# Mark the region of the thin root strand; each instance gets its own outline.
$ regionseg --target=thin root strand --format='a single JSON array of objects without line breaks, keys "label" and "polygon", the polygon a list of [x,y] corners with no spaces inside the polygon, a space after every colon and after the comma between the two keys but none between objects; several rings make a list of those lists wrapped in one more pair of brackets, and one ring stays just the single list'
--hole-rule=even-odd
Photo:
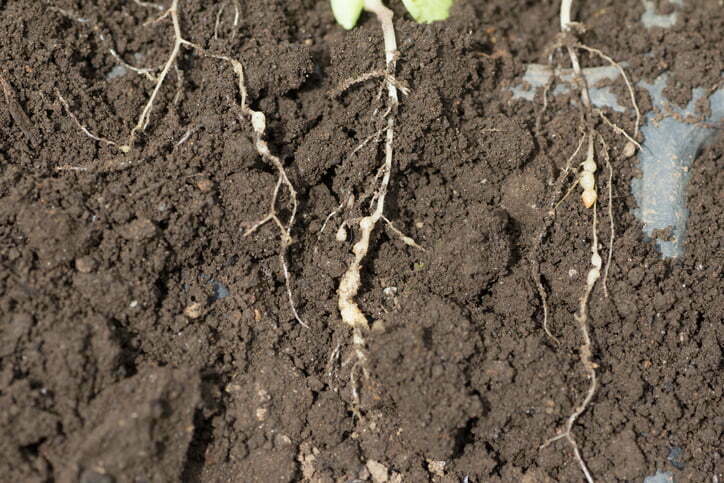
[{"label": "thin root strand", "polygon": [[111,146],[115,147],[124,152],[123,147],[117,143],[109,139],[98,136],[94,134],[80,122],[71,109],[68,103],[58,90],[56,88],[56,95],[70,117],[81,131],[87,136],[92,139],[96,141],[104,143]]}]

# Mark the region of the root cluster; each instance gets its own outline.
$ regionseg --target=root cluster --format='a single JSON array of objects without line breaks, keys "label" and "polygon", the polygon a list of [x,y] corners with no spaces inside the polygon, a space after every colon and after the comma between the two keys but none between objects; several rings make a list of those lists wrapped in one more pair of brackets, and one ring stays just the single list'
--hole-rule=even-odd
[{"label": "root cluster", "polygon": [[[250,121],[253,132],[254,146],[259,155],[277,170],[278,179],[272,194],[269,212],[244,232],[244,237],[253,233],[259,228],[269,222],[273,222],[280,231],[280,239],[278,254],[290,307],[295,319],[304,327],[308,327],[298,313],[291,289],[291,279],[286,259],[287,251],[293,240],[291,234],[298,208],[297,193],[289,179],[281,160],[273,154],[264,138],[266,129],[266,117],[261,111],[257,111],[249,107],[243,65],[239,61],[229,57],[211,52],[183,37],[179,12],[179,0],[172,0],[171,5],[165,10],[157,4],[135,0],[137,5],[162,11],[161,15],[151,22],[156,23],[170,17],[173,27],[173,41],[170,54],[158,74],[155,69],[137,68],[125,63],[113,49],[109,49],[110,54],[120,63],[131,70],[146,77],[155,82],[154,88],[129,135],[125,142],[117,142],[94,134],[81,123],[72,111],[68,103],[58,91],[57,96],[71,118],[83,134],[94,140],[113,146],[125,155],[132,151],[139,134],[145,132],[150,123],[151,115],[159,93],[170,70],[175,69],[178,84],[173,103],[178,101],[182,88],[183,76],[177,62],[182,47],[192,50],[203,56],[219,60],[230,65],[237,78],[240,101],[238,105],[230,101],[242,122]],[[287,190],[289,197],[289,214],[286,220],[281,219],[277,210],[278,199],[283,188]],[[87,19],[64,10],[55,8],[60,13],[82,24],[88,23]],[[232,1],[235,11],[233,27],[238,24],[239,16],[238,2]],[[123,158],[109,164],[126,166],[134,163]],[[222,10],[220,9],[216,22],[214,36],[218,39],[218,31]],[[62,165],[61,170],[82,170],[86,168]],[[190,128],[177,145],[182,143],[192,134]]]},{"label": "root cluster", "polygon": [[[615,230],[612,207],[612,169],[608,156],[608,148],[595,127],[598,118],[628,140],[623,154],[630,156],[639,145],[636,141],[641,117],[631,83],[620,65],[602,52],[579,42],[576,34],[584,27],[571,21],[571,0],[561,0],[561,33],[553,46],[554,51],[565,51],[570,61],[581,100],[581,141],[557,180],[559,188],[569,175],[573,163],[583,146],[587,145],[586,156],[576,171],[576,180],[566,194],[555,204],[551,203],[550,215],[536,235],[531,258],[534,280],[543,304],[543,327],[548,337],[557,342],[548,325],[547,293],[542,283],[537,253],[559,205],[579,185],[582,189],[581,199],[586,207],[592,209],[592,235],[590,266],[575,318],[581,335],[580,360],[590,381],[586,394],[567,419],[563,432],[545,443],[543,447],[564,438],[572,447],[577,461],[588,482],[594,481],[574,437],[573,428],[577,420],[587,409],[595,395],[598,385],[588,313],[588,305],[593,291],[602,274],[603,264],[599,251],[597,229],[597,202],[599,198],[596,180],[597,160],[603,157],[608,168],[608,214],[611,225],[608,259],[603,275],[604,294],[608,296],[606,282],[611,260]],[[58,90],[57,97],[74,123],[85,136],[113,147],[121,153],[121,159],[111,164],[126,167],[134,163],[128,156],[134,149],[140,135],[148,130],[159,93],[172,69],[176,73],[177,90],[173,103],[178,102],[183,88],[183,74],[178,65],[178,58],[184,48],[203,56],[219,60],[229,65],[237,77],[239,104],[230,101],[242,122],[250,121],[255,149],[259,156],[275,168],[278,178],[270,199],[268,213],[245,230],[242,236],[248,236],[267,223],[274,223],[280,234],[278,254],[290,307],[295,319],[303,326],[308,327],[298,313],[292,292],[290,275],[286,259],[298,208],[297,193],[289,179],[282,162],[271,150],[265,140],[266,116],[249,106],[242,63],[230,57],[213,53],[183,37],[179,13],[179,0],[172,0],[168,8],[139,0],[134,0],[135,4],[162,12],[152,23],[170,19],[173,29],[170,54],[162,66],[155,68],[139,68],[126,63],[114,49],[109,48],[109,55],[126,68],[154,82],[154,86],[126,140],[115,141],[94,133],[77,118],[66,100]],[[374,192],[368,213],[360,218],[343,221],[338,231],[338,240],[346,240],[346,227],[356,223],[358,234],[347,269],[341,278],[337,292],[341,319],[352,331],[352,354],[355,361],[350,378],[355,409],[359,415],[359,400],[356,375],[359,369],[367,377],[366,335],[370,329],[368,319],[356,301],[361,285],[362,268],[369,251],[373,233],[380,222],[387,223],[403,242],[416,248],[422,248],[394,227],[384,214],[385,204],[394,165],[393,161],[396,117],[399,103],[398,92],[407,93],[407,88],[395,78],[396,61],[399,56],[391,11],[379,0],[365,0],[364,8],[376,15],[382,28],[386,66],[385,70],[371,72],[345,82],[334,94],[338,94],[357,83],[381,77],[387,89],[387,109],[382,115],[386,127],[362,142],[355,152],[367,144],[384,137],[384,159],[375,179]],[[632,136],[614,124],[602,113],[592,107],[586,80],[582,73],[578,55],[579,51],[587,52],[616,67],[623,77],[636,115],[635,126]],[[15,109],[10,112],[28,137],[34,137],[22,110]],[[0,86],[11,109],[15,106],[12,87],[0,76]],[[284,220],[277,208],[282,191],[288,194],[288,215]],[[61,9],[53,9],[77,22],[88,25],[89,19]],[[233,26],[238,26],[239,6],[237,0],[230,0],[234,9]],[[218,40],[223,5],[218,12],[213,36]],[[177,144],[183,143],[193,133],[190,128]],[[339,354],[338,345],[331,356],[335,361]],[[544,95],[544,111],[547,105],[547,85]],[[60,169],[87,169],[81,167],[65,166]],[[325,222],[343,208],[344,202]],[[540,115],[536,121],[536,131],[540,126]],[[595,149],[598,140],[601,148]],[[93,28],[101,36],[100,29]]]},{"label": "root cluster", "polygon": [[[623,68],[612,59],[599,50],[581,44],[577,39],[576,33],[584,29],[583,25],[571,22],[571,0],[561,0],[561,33],[552,47],[554,51],[563,50],[567,52],[574,74],[574,81],[580,94],[581,106],[581,138],[575,151],[569,159],[556,184],[560,186],[568,176],[573,161],[587,141],[586,159],[580,164],[576,180],[567,192],[550,210],[548,219],[536,236],[531,262],[533,279],[543,304],[543,328],[547,335],[557,343],[548,326],[547,293],[541,281],[540,266],[537,254],[557,208],[578,185],[582,188],[581,198],[585,207],[592,209],[592,234],[590,268],[587,274],[584,290],[579,300],[579,308],[575,317],[582,339],[578,354],[589,380],[589,385],[584,398],[574,409],[568,418],[563,432],[543,444],[541,449],[560,439],[565,439],[572,446],[575,458],[588,482],[593,482],[593,478],[585,462],[573,433],[573,427],[578,418],[583,414],[591,403],[598,387],[597,366],[593,361],[593,345],[588,314],[588,306],[591,295],[602,273],[603,264],[598,245],[597,202],[599,198],[596,180],[597,158],[604,157],[608,170],[608,213],[610,224],[610,232],[607,263],[605,268],[603,286],[605,296],[608,297],[607,280],[612,255],[615,232],[612,204],[612,168],[609,158],[607,145],[594,126],[599,116],[604,122],[626,138],[628,143],[624,149],[624,155],[631,156],[639,146],[636,141],[641,117],[633,88]],[[597,111],[592,106],[587,83],[580,65],[577,51],[584,51],[595,55],[617,68],[627,87],[636,118],[633,135],[628,135],[626,131],[612,123],[603,112]],[[544,94],[544,111],[547,106],[547,85]],[[539,130],[541,113],[536,121],[536,129]],[[601,145],[600,151],[595,148],[597,139]]]},{"label": "root cluster", "polygon": [[[389,107],[385,136],[385,156],[381,179],[375,193],[374,209],[370,214],[359,219],[358,224],[360,231],[359,238],[352,248],[354,256],[342,277],[338,289],[338,306],[342,321],[352,329],[352,343],[355,355],[366,374],[365,334],[370,328],[366,317],[355,300],[361,284],[361,267],[369,249],[371,235],[377,224],[383,216],[385,201],[393,166],[393,150],[395,115],[399,103],[396,83],[387,80]],[[392,11],[385,7],[380,0],[367,0],[364,7],[376,14],[382,26],[385,47],[387,74],[385,79],[394,78],[397,48],[392,17]],[[351,380],[355,404],[359,405],[355,380]],[[352,370],[352,378],[356,371]]]},{"label": "root cluster", "polygon": [[[346,226],[351,223],[356,223],[359,228],[359,237],[352,249],[353,257],[341,279],[338,289],[338,306],[343,323],[351,328],[353,352],[356,362],[352,369],[350,379],[355,412],[359,415],[359,398],[355,376],[357,367],[361,368],[363,374],[367,377],[367,361],[365,336],[370,327],[367,318],[355,300],[361,285],[361,272],[363,263],[369,251],[372,233],[380,221],[386,223],[402,242],[417,249],[423,249],[415,241],[398,230],[384,215],[385,202],[393,169],[393,150],[395,127],[395,118],[399,103],[398,90],[406,95],[408,88],[395,79],[395,68],[398,55],[396,38],[392,20],[393,14],[380,0],[366,0],[363,8],[375,14],[382,28],[385,52],[386,70],[368,73],[343,83],[332,95],[337,95],[357,83],[380,77],[384,79],[388,95],[388,108],[382,116],[387,119],[384,131],[385,147],[384,161],[375,179],[377,183],[372,200],[370,213],[358,219],[344,221],[339,228],[337,239],[343,241],[346,237]],[[377,133],[362,142],[355,150],[356,151],[369,142],[378,138],[381,133]]]}]

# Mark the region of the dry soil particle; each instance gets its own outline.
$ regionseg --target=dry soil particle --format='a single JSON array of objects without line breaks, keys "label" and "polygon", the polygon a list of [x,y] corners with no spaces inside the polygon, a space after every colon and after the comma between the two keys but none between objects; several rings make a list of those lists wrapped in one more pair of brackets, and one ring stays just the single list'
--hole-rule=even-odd
[{"label": "dry soil particle", "polygon": [[[276,177],[254,150],[249,126],[229,105],[238,95],[234,76],[225,64],[184,50],[178,62],[184,74],[176,104],[177,78],[173,71],[162,88],[147,131],[129,158],[83,135],[56,96],[61,92],[78,118],[94,132],[117,141],[128,135],[153,85],[145,76],[118,72],[110,47],[132,65],[157,66],[168,58],[172,30],[168,21],[143,26],[157,11],[123,0],[36,2],[0,1],[0,74],[13,93],[0,96],[0,473],[8,481],[346,481],[357,478],[396,481],[580,481],[580,473],[566,445],[537,448],[561,426],[587,385],[576,351],[580,343],[573,319],[589,257],[590,214],[573,198],[561,207],[541,244],[541,276],[549,292],[550,326],[562,343],[558,347],[543,335],[541,306],[527,262],[555,177],[578,142],[577,111],[568,98],[552,98],[539,132],[533,132],[540,105],[511,100],[509,89],[530,62],[543,62],[558,30],[557,6],[545,2],[459,1],[449,22],[417,26],[394,1],[401,56],[397,76],[413,89],[398,111],[395,170],[385,215],[428,250],[423,253],[403,245],[388,227],[377,230],[365,270],[359,304],[378,323],[369,337],[369,378],[361,383],[361,420],[353,416],[349,362],[331,356],[337,346],[345,356],[350,336],[338,316],[335,292],[351,248],[334,240],[339,216],[320,234],[326,216],[351,194],[362,200],[380,161],[378,145],[370,144],[350,157],[351,150],[381,127],[371,120],[380,84],[372,81],[331,97],[342,81],[384,66],[379,26],[368,16],[350,33],[335,26],[326,1],[241,2],[239,26],[234,32],[233,2],[227,3],[214,39],[217,3],[180,0],[183,34],[197,44],[244,61],[252,106],[268,115],[271,149],[283,159],[300,196],[301,210],[288,259],[299,310],[311,329],[298,326],[289,310],[277,256],[278,234],[271,225],[244,239],[243,230],[266,212]],[[591,471],[602,481],[640,480],[658,469],[673,471],[678,481],[707,481],[721,470],[720,433],[722,315],[721,286],[722,138],[704,150],[693,166],[689,204],[691,213],[686,255],[675,263],[660,260],[655,248],[643,239],[629,191],[636,161],[617,155],[622,142],[603,128],[616,168],[613,185],[618,234],[606,299],[598,288],[591,301],[591,321],[601,389],[574,429]],[[583,40],[628,64],[632,78],[650,80],[670,68],[672,100],[685,103],[693,86],[719,83],[722,8],[712,0],[684,8],[672,30],[644,30],[638,22],[644,6],[637,0],[580,2],[576,17],[590,27]]]}]

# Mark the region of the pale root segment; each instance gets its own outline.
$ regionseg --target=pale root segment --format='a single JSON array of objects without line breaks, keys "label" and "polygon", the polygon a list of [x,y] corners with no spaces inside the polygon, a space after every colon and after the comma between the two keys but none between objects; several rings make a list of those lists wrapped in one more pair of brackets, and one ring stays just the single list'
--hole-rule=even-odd
[{"label": "pale root segment", "polygon": [[[127,68],[155,82],[154,89],[141,112],[137,121],[125,142],[113,141],[93,133],[82,124],[72,112],[67,102],[57,90],[56,94],[70,116],[84,134],[94,140],[113,146],[126,155],[131,152],[138,134],[144,132],[150,123],[150,119],[155,101],[168,73],[174,66],[177,76],[178,82],[181,82],[182,75],[176,61],[182,46],[194,49],[204,50],[202,48],[186,40],[182,36],[178,12],[178,6],[179,0],[173,0],[170,6],[156,19],[152,23],[158,22],[166,18],[171,17],[174,31],[174,38],[171,51],[159,74],[154,74],[155,69],[143,69],[137,68],[123,61],[115,50],[111,48],[109,52],[117,62]],[[50,8],[79,23],[86,24],[89,20],[57,7]],[[134,2],[141,6],[157,9],[158,5],[146,2]],[[105,39],[102,33],[99,33],[101,40]]]},{"label": "pale root segment", "polygon": [[[611,261],[615,231],[612,206],[612,168],[609,160],[607,146],[595,128],[595,117],[586,80],[582,73],[577,50],[582,50],[595,55],[617,68],[620,72],[627,87],[636,116],[633,136],[628,135],[624,130],[610,122],[602,112],[597,112],[605,123],[628,140],[623,152],[624,157],[632,157],[636,147],[640,147],[636,141],[641,117],[632,85],[622,67],[599,50],[591,48],[579,43],[576,39],[576,33],[583,30],[584,26],[571,20],[572,0],[561,0],[560,19],[561,32],[555,48],[563,48],[567,51],[574,73],[574,81],[579,89],[582,107],[582,119],[584,133],[574,154],[568,161],[561,180],[567,175],[572,160],[578,153],[585,139],[588,143],[586,158],[581,164],[576,182],[561,200],[553,208],[551,215],[555,215],[555,210],[577,184],[582,190],[581,199],[585,207],[593,210],[592,222],[591,267],[587,273],[585,290],[579,301],[579,309],[575,316],[583,341],[580,347],[580,360],[590,380],[584,399],[577,405],[567,420],[564,431],[541,446],[542,448],[559,439],[566,439],[573,449],[575,457],[588,483],[593,483],[593,478],[584,460],[573,434],[573,427],[578,418],[585,412],[593,399],[598,386],[596,370],[597,366],[593,361],[593,347],[589,329],[588,306],[592,291],[600,278],[603,264],[598,247],[597,206],[598,196],[596,178],[597,171],[595,142],[598,137],[603,145],[601,149],[609,171],[608,182],[608,213],[610,225],[610,236],[604,280],[604,294],[608,296],[606,281]],[[544,318],[543,327],[546,333],[557,342],[548,329],[546,292],[540,281],[539,269],[534,269],[534,277],[543,305]],[[533,263],[534,268],[539,264]]]},{"label": "pale root segment", "polygon": [[[365,335],[369,328],[368,320],[355,300],[361,284],[361,267],[369,249],[371,234],[383,216],[385,201],[392,170],[395,113],[398,105],[398,96],[396,83],[391,80],[394,76],[397,53],[397,44],[392,20],[393,12],[385,7],[380,0],[365,0],[364,9],[376,15],[382,27],[385,50],[387,73],[386,80],[388,91],[390,113],[387,117],[385,144],[385,157],[381,180],[376,191],[376,198],[372,213],[358,220],[360,232],[358,241],[353,246],[353,258],[341,279],[338,290],[338,305],[342,321],[352,329],[352,342],[358,362],[365,371]],[[355,403],[359,403],[354,382],[352,390]]]},{"label": "pale root segment", "polygon": [[591,133],[590,135],[586,160],[581,165],[581,172],[578,183],[583,190],[581,197],[583,203],[586,208],[592,208],[595,204],[598,197],[596,189],[595,174],[597,167],[594,158],[594,141]]},{"label": "pale root segment", "polygon": [[[264,137],[266,129],[266,117],[262,112],[253,110],[247,103],[247,93],[245,85],[243,65],[238,61],[225,56],[210,54],[212,57],[229,62],[237,76],[241,102],[240,108],[241,114],[249,117],[254,131],[254,144],[257,151],[264,160],[270,163],[276,168],[278,175],[278,180],[273,193],[268,214],[245,231],[244,236],[248,236],[264,224],[271,221],[279,228],[281,235],[279,254],[280,263],[285,279],[285,285],[290,308],[297,322],[308,329],[308,326],[302,319],[298,313],[291,289],[291,279],[286,260],[286,255],[289,247],[293,241],[291,234],[298,208],[297,193],[287,175],[284,167],[280,159],[272,154]],[[278,216],[276,206],[280,188],[283,184],[287,188],[290,198],[290,214],[285,224]]]},{"label": "pale root segment", "polygon": [[[582,456],[572,431],[577,418],[585,411],[593,398],[597,388],[597,379],[594,365],[592,361],[592,344],[588,328],[587,306],[590,295],[600,275],[601,258],[598,252],[598,246],[596,220],[596,206],[597,197],[594,174],[597,168],[594,157],[594,141],[595,133],[591,118],[592,108],[587,84],[585,78],[582,74],[578,56],[573,46],[567,44],[567,49],[575,75],[575,81],[578,85],[584,110],[584,118],[588,125],[588,146],[586,160],[582,163],[578,183],[583,190],[581,198],[584,205],[588,208],[593,208],[593,230],[591,268],[588,272],[585,291],[579,302],[579,313],[575,315],[584,343],[579,347],[581,361],[590,379],[589,387],[585,398],[574,410],[568,419],[563,433],[549,440],[540,447],[542,448],[559,439],[565,438],[573,448],[575,458],[589,483],[593,482],[592,476]],[[570,34],[572,25],[570,12],[572,0],[562,0],[560,13],[561,29],[563,35]]]},{"label": "pale root segment", "polygon": [[[279,229],[281,236],[279,251],[280,265],[284,276],[286,292],[291,310],[296,321],[304,327],[308,327],[298,313],[291,289],[291,278],[286,260],[287,249],[292,243],[291,231],[295,221],[298,208],[297,193],[287,175],[281,160],[271,152],[264,138],[266,129],[266,117],[262,112],[253,110],[248,104],[243,65],[238,61],[226,56],[212,53],[202,47],[183,38],[180,25],[179,12],[179,0],[172,0],[171,5],[153,23],[170,17],[174,31],[174,39],[171,53],[157,76],[152,73],[154,69],[145,69],[131,68],[136,72],[148,77],[156,82],[155,86],[125,144],[121,144],[93,134],[82,124],[72,112],[67,102],[58,91],[58,97],[71,118],[85,135],[93,139],[117,147],[122,153],[128,153],[132,150],[136,136],[148,127],[155,100],[170,69],[175,66],[177,77],[181,83],[181,72],[178,68],[176,61],[182,46],[196,51],[205,56],[229,63],[237,77],[240,98],[239,117],[243,122],[247,117],[252,126],[255,149],[264,160],[274,166],[278,174],[278,179],[274,189],[267,214],[243,232],[246,237],[268,222],[273,222]],[[276,207],[282,186],[289,192],[289,216],[284,222],[278,216]],[[61,9],[54,9],[80,23],[87,23],[88,20]],[[234,12],[233,28],[239,24],[239,8],[237,0],[233,0]],[[140,6],[162,10],[158,5],[146,2],[135,1]],[[111,55],[126,66],[131,67],[124,63],[113,49],[110,49]],[[215,27],[214,37],[218,38],[219,13]],[[184,142],[190,134],[189,129],[177,146]],[[62,169],[77,169],[73,167],[62,167]],[[180,96],[178,91],[175,100]]]}]

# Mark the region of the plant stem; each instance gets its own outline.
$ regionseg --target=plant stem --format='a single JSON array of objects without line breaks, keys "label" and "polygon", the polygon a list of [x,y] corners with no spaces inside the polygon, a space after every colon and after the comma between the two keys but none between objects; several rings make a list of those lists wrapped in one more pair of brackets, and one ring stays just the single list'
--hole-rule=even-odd
[{"label": "plant stem", "polygon": [[561,4],[560,15],[561,31],[566,33],[569,29],[569,25],[571,22],[571,12],[572,0],[562,0]]},{"label": "plant stem", "polygon": [[[384,6],[381,0],[365,0],[364,8],[376,15],[382,27],[384,44],[385,48],[386,63],[388,74],[394,76],[397,52],[397,45],[393,22],[392,23],[393,14],[392,10]],[[398,103],[398,98],[397,89],[394,83],[388,81],[388,93],[394,108]]]},{"label": "plant stem", "polygon": [[[385,51],[387,75],[386,80],[390,102],[387,118],[385,152],[385,159],[382,179],[379,186],[374,211],[359,220],[360,233],[359,239],[353,246],[354,257],[347,270],[340,280],[338,291],[338,305],[343,322],[353,329],[353,346],[359,362],[363,368],[366,361],[364,333],[370,328],[366,317],[355,300],[361,285],[361,269],[362,263],[368,252],[372,233],[379,220],[383,218],[384,206],[392,170],[393,158],[394,124],[398,101],[397,87],[394,78],[397,53],[397,44],[392,19],[394,13],[379,0],[365,0],[364,8],[376,15],[382,27]],[[359,403],[354,382],[352,383],[355,403]]]}]

